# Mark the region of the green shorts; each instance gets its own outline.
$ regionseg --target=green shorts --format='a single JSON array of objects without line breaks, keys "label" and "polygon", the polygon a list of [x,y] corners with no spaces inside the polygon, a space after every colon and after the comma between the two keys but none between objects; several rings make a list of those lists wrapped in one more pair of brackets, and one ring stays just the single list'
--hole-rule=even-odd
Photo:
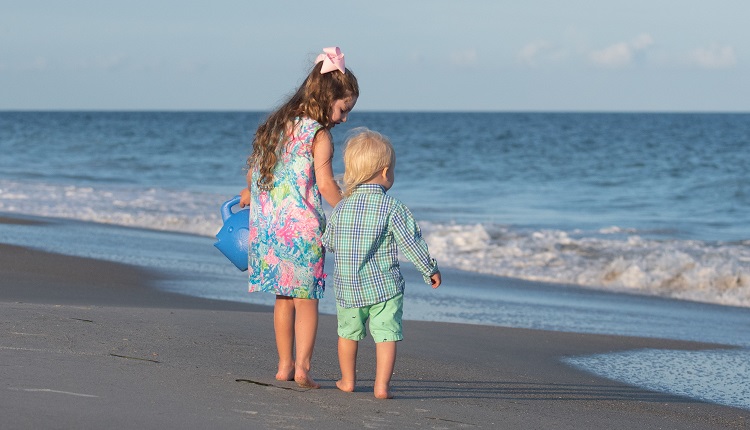
[{"label": "green shorts", "polygon": [[399,341],[403,339],[402,326],[403,302],[403,292],[383,302],[368,306],[356,308],[343,308],[337,304],[338,330],[338,335],[343,338],[356,341],[363,339],[366,335],[365,324],[369,318],[370,333],[376,343],[390,341]]}]

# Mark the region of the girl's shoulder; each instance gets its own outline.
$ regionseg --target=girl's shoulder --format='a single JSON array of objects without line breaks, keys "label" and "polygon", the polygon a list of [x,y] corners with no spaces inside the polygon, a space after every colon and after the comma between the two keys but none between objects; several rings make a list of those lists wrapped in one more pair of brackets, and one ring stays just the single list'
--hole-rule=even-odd
[{"label": "girl's shoulder", "polygon": [[303,140],[312,143],[319,131],[325,130],[321,124],[314,120],[306,117],[296,117],[294,120],[293,134],[295,135],[297,139]]},{"label": "girl's shoulder", "polygon": [[317,130],[323,127],[320,123],[315,120],[308,117],[296,117],[295,122],[299,128],[304,129],[313,129]]}]

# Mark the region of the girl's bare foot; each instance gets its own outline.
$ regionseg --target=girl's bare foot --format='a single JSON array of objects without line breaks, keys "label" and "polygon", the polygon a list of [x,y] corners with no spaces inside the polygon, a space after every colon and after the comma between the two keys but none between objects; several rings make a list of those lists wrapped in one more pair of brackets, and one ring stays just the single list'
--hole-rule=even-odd
[{"label": "girl's bare foot", "polygon": [[355,383],[353,382],[344,382],[343,380],[339,380],[336,382],[336,386],[342,391],[347,392],[353,392],[355,389]]},{"label": "girl's bare foot", "polygon": [[298,386],[304,388],[309,388],[316,389],[320,388],[320,384],[319,384],[311,378],[309,374],[297,374],[293,377]]},{"label": "girl's bare foot", "polygon": [[376,398],[381,399],[392,399],[393,397],[392,393],[390,391],[389,387],[381,387],[375,386],[374,390],[374,394]]},{"label": "girl's bare foot", "polygon": [[295,379],[294,376],[295,368],[293,363],[291,366],[282,366],[280,363],[276,376],[276,380],[283,381],[291,381]]}]

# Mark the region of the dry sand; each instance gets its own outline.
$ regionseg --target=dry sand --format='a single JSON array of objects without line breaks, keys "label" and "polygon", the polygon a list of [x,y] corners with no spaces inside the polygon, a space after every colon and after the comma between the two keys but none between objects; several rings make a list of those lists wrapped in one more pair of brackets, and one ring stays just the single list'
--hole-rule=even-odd
[{"label": "dry sand", "polygon": [[271,310],[262,306],[207,300],[163,292],[151,287],[159,277],[172,276],[108,262],[53,254],[0,244],[0,427],[4,429],[74,428],[143,429],[263,428],[342,429],[379,428],[603,429],[693,429],[747,428],[748,411],[640,389],[587,374],[560,362],[561,357],[646,348],[700,349],[718,346],[667,340],[569,333],[443,323],[404,321],[405,341],[398,344],[398,356],[393,382],[394,400],[376,400],[371,393],[374,373],[374,347],[370,337],[361,342],[358,366],[360,385],[356,393],[342,393],[333,384],[338,375],[335,317],[322,314],[312,373],[323,386],[320,390],[302,390],[292,383],[274,381],[276,359]]}]

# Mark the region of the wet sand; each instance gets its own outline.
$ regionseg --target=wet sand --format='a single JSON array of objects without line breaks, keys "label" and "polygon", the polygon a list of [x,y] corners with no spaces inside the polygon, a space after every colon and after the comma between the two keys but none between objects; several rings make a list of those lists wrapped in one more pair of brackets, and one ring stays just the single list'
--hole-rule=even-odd
[{"label": "wet sand", "polygon": [[333,429],[368,428],[635,429],[693,429],[746,428],[750,412],[633,387],[582,372],[559,361],[561,357],[651,348],[691,350],[717,348],[717,345],[668,340],[571,333],[445,323],[404,321],[405,341],[398,344],[398,357],[393,382],[394,400],[376,400],[372,394],[374,371],[374,345],[369,337],[360,343],[358,391],[343,394],[333,385],[338,375],[335,317],[322,314],[312,372],[323,388],[305,391],[292,383],[274,381],[276,358],[270,307],[203,299],[160,291],[152,286],[168,274],[110,262],[53,254],[10,245],[0,245],[0,412],[4,428],[328,428]]}]

